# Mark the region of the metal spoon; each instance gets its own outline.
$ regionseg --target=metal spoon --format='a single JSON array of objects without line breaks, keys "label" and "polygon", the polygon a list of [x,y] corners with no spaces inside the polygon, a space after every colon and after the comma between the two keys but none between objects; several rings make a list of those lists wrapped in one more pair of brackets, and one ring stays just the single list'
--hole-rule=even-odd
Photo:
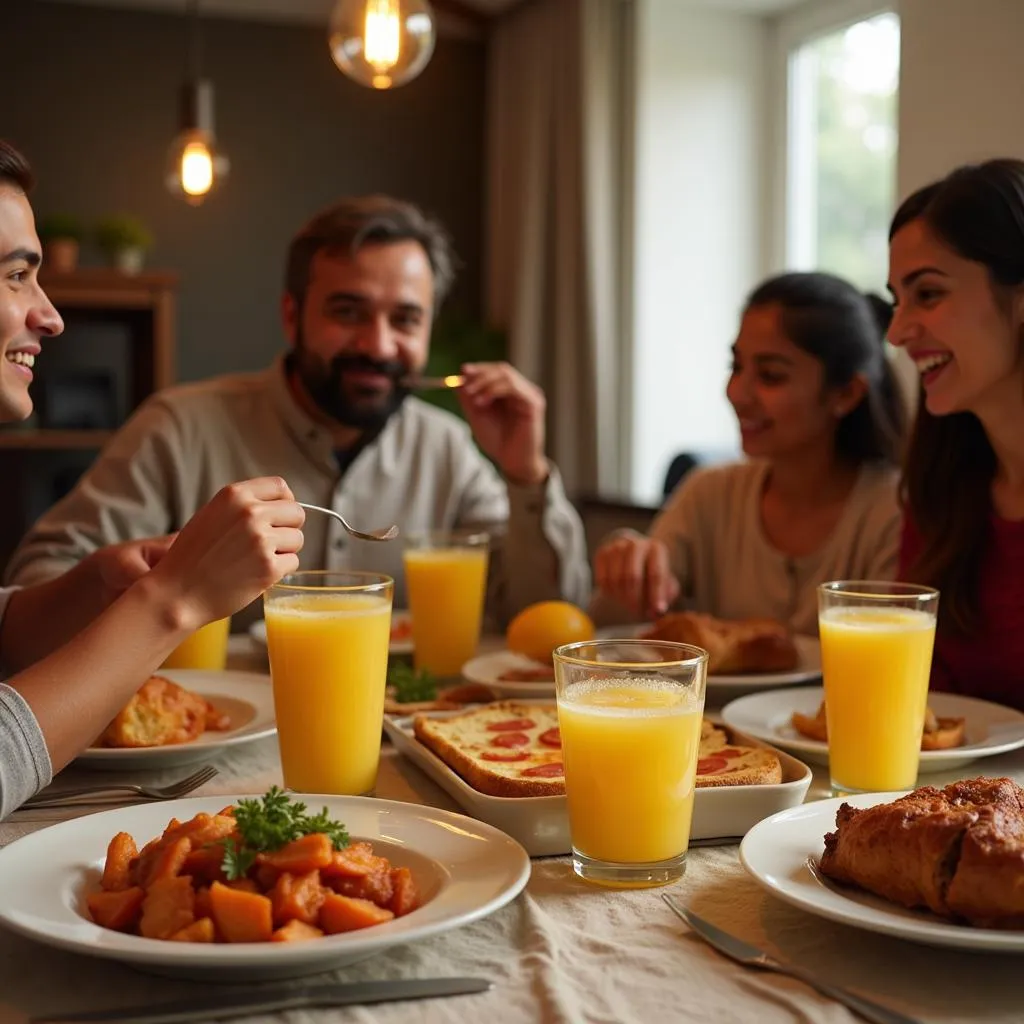
[{"label": "metal spoon", "polygon": [[368,541],[388,541],[398,536],[399,530],[397,525],[393,524],[387,527],[367,533],[355,529],[347,522],[343,516],[334,510],[306,503],[298,502],[301,508],[308,510],[318,511],[334,517],[342,524],[344,528],[351,536]]}]

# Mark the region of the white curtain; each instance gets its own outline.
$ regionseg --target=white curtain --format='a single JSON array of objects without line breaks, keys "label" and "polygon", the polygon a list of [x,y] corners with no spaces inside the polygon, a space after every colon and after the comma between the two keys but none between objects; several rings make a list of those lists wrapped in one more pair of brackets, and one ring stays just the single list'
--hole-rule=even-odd
[{"label": "white curtain", "polygon": [[622,493],[626,481],[628,353],[629,166],[632,6],[623,0],[530,0],[503,17],[490,39],[488,112],[487,313],[492,323],[508,332],[511,362],[545,389],[548,402],[548,447],[572,494]]}]

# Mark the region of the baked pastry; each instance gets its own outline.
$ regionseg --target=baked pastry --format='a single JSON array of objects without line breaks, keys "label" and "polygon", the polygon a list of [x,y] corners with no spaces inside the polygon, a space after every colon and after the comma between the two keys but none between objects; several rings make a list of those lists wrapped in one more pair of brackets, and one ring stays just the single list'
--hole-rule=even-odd
[{"label": "baked pastry", "polygon": [[230,718],[218,710],[202,696],[176,684],[164,677],[155,675],[150,677],[111,722],[97,741],[95,746],[110,747],[143,747],[173,745],[189,742],[207,730],[222,731],[231,728]]},{"label": "baked pastry", "polygon": [[[412,724],[416,738],[479,792],[498,797],[519,797],[561,795],[566,791],[556,706],[504,701],[440,719],[418,714]],[[782,767],[778,757],[769,749],[733,745],[727,732],[704,719],[702,725],[696,780],[696,788],[781,783]]]},{"label": "baked pastry", "polygon": [[[965,718],[938,718],[930,708],[927,708],[922,736],[921,750],[947,749],[963,745],[965,737]],[[827,728],[825,702],[822,701],[814,717],[795,712],[791,715],[791,723],[796,731],[809,738],[822,742],[827,742]]]},{"label": "baked pastry", "polygon": [[685,643],[705,649],[709,653],[708,675],[739,674],[791,671],[799,666],[799,655],[789,629],[783,624],[771,619],[721,620],[705,614],[690,612],[674,612],[661,617],[642,636],[647,639]]},{"label": "baked pastry", "polygon": [[954,783],[944,788],[922,787],[894,801],[861,810],[842,803],[836,815],[837,830],[826,835],[820,866],[823,874],[842,883],[853,884],[908,908],[925,907],[937,914],[983,927],[1024,928],[1024,790],[1010,778],[978,778]]}]

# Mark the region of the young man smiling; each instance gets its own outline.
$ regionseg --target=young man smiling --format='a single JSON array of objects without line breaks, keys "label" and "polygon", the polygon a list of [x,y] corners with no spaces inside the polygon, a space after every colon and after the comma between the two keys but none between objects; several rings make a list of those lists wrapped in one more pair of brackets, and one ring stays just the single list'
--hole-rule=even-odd
[{"label": "young man smiling", "polygon": [[[9,677],[0,684],[0,819],[50,781],[51,775],[89,745],[177,644],[200,626],[236,611],[297,565],[303,515],[282,479],[266,478],[225,487],[174,537],[147,539],[100,549],[51,582],[24,589],[0,590],[0,664]],[[64,324],[37,280],[42,254],[28,197],[33,178],[27,162],[13,147],[0,140],[0,423],[24,419],[33,411],[29,388],[43,340],[60,334]]]},{"label": "young man smiling", "polygon": [[[162,392],[142,406],[71,493],[38,522],[11,561],[11,577],[19,582],[53,578],[102,544],[172,531],[226,480],[268,473],[286,478],[299,500],[333,508],[361,528],[396,522],[403,531],[446,528],[485,529],[493,534],[488,606],[493,622],[503,622],[532,601],[561,597],[582,604],[589,597],[589,570],[582,526],[545,454],[545,400],[542,391],[505,362],[466,365],[459,395],[466,423],[414,397],[407,382],[425,368],[435,313],[451,283],[453,259],[446,233],[413,205],[382,196],[347,199],[317,214],[293,239],[287,257],[281,316],[289,351],[262,373],[231,375]],[[396,606],[406,603],[400,544],[375,544],[350,539],[332,518],[317,516],[308,519],[302,561],[305,568],[356,568],[386,573],[396,578]]]}]

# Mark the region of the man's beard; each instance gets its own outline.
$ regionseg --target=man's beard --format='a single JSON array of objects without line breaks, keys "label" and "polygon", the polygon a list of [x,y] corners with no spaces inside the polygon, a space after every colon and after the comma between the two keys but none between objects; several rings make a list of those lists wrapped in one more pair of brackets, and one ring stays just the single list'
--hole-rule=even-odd
[{"label": "man's beard", "polygon": [[[370,431],[380,429],[399,408],[410,391],[398,383],[408,372],[407,367],[398,360],[378,361],[363,355],[339,355],[326,362],[309,352],[299,339],[290,364],[307,394],[325,415],[344,426]],[[388,377],[392,383],[391,389],[383,393],[374,389],[364,388],[346,383],[343,376],[350,371],[375,372]]]}]

